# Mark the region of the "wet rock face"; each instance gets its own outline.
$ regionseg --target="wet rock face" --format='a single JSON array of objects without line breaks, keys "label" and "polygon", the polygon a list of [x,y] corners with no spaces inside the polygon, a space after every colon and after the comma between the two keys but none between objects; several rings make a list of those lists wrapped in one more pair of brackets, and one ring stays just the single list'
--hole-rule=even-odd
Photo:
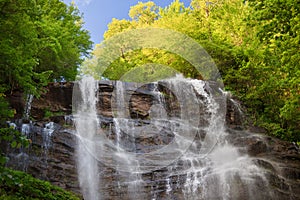
[{"label": "wet rock face", "polygon": [[77,179],[77,174],[75,158],[75,151],[76,139],[73,133],[73,130],[66,129],[58,124],[53,124],[50,130],[46,125],[50,123],[40,123],[22,124],[19,122],[18,126],[21,132],[22,127],[27,126],[28,128],[26,134],[31,141],[29,148],[14,149],[10,149],[8,145],[5,149],[9,158],[9,162],[7,163],[7,167],[11,167],[15,169],[27,172],[37,178],[49,181],[63,188],[79,193],[79,187]]},{"label": "wet rock face", "polygon": [[[25,171],[40,179],[47,180],[65,189],[80,193],[77,177],[75,146],[76,146],[76,138],[70,124],[65,123],[65,127],[55,124],[54,131],[51,136],[51,143],[47,145],[47,141],[43,132],[46,124],[38,123],[30,125],[31,133],[27,136],[31,139],[32,143],[28,149],[11,150],[8,146],[6,150],[10,159],[7,166],[20,170]],[[254,135],[245,131],[239,131],[230,129],[230,135],[232,142],[235,146],[239,147],[241,152],[245,152],[254,158],[256,165],[267,171],[266,176],[273,191],[279,199],[299,199],[300,189],[300,157],[298,147],[293,144],[257,134]],[[175,199],[181,197],[183,200],[183,195],[180,187],[184,186],[185,175],[170,175],[167,169],[161,169],[151,173],[143,174],[142,178],[145,182],[143,184],[144,190],[140,191],[143,195],[154,193],[157,199],[164,199],[166,189],[167,179],[172,187],[172,193]],[[103,191],[107,191],[105,199],[118,199],[121,195],[125,199],[129,199],[136,194],[127,194],[128,184],[116,186],[118,182],[127,179],[131,176],[121,172],[121,173],[112,168],[105,167],[99,163],[102,183],[101,186]],[[138,147],[139,151],[147,151],[147,143],[143,148]],[[183,164],[178,163],[177,167],[179,171]],[[249,199],[246,195],[244,199]],[[241,194],[240,197],[246,194]]]},{"label": "wet rock face", "polygon": [[[167,102],[166,106],[167,114],[170,116],[178,116],[180,113],[180,107],[177,100],[175,95],[167,88],[160,84],[156,86],[153,84],[148,84],[139,86],[135,83],[126,83],[125,85],[126,89],[126,93],[127,99],[124,101],[128,102],[126,106],[129,111],[129,114],[132,119],[149,119],[150,109],[153,104],[157,103],[158,100],[153,97],[153,91],[155,87],[161,92],[165,95],[164,97]],[[98,94],[99,98],[97,108],[98,106],[98,114],[104,117],[114,117],[118,111],[116,100],[116,83],[108,81],[102,81],[99,85]]]},{"label": "wet rock face", "polygon": [[269,182],[270,187],[274,189],[274,196],[278,199],[300,199],[300,184],[299,180],[300,176],[300,150],[298,146],[294,143],[282,141],[278,139],[256,133],[245,131],[241,131],[229,129],[228,128],[230,140],[235,146],[239,147],[241,152],[246,153],[250,156],[254,158],[256,165],[267,171],[266,172],[266,177]]},{"label": "wet rock face", "polygon": [[[31,107],[30,115],[34,120],[39,121],[44,120],[59,123],[64,121],[64,115],[68,115],[72,114],[72,103],[74,83],[70,82],[65,83],[50,83],[44,90],[39,98],[34,98]],[[149,118],[149,112],[150,108],[155,101],[150,91],[153,90],[153,84],[149,84],[139,87],[134,83],[126,83],[128,96],[131,98],[127,100],[131,118],[138,118],[145,119]],[[117,112],[115,96],[115,89],[116,81],[100,81],[98,88],[98,114],[101,116],[111,118]],[[228,98],[227,103],[226,122],[229,127],[235,129],[243,129],[245,121],[245,117],[242,112],[242,108],[240,108],[238,102]],[[157,89],[162,92],[165,96],[168,114],[170,116],[180,116],[180,106],[176,97],[168,88],[160,84]],[[11,105],[16,111],[15,118],[18,119],[22,118],[25,105],[24,98],[25,100],[24,94],[20,91],[16,91],[7,97]],[[215,87],[213,83],[211,87]]]},{"label": "wet rock face", "polygon": [[[76,158],[76,137],[71,114],[72,110],[72,99],[73,83],[55,83],[48,86],[40,99],[34,99],[32,104],[31,115],[37,122],[27,123],[30,131],[25,134],[31,139],[32,143],[28,149],[11,150],[8,145],[4,148],[10,160],[7,165],[16,169],[25,171],[38,178],[43,179],[69,190],[80,193],[79,184],[77,179]],[[300,159],[299,148],[295,144],[278,140],[261,134],[243,130],[245,118],[237,102],[227,99],[227,106],[226,121],[229,141],[239,149],[240,153],[249,155],[255,164],[265,171],[272,192],[275,199],[300,199]],[[101,183],[101,191],[105,191],[103,199],[138,199],[145,198],[149,194],[156,199],[184,199],[183,188],[188,175],[184,174],[177,175],[176,172],[187,166],[183,163],[177,163],[171,174],[165,167],[150,173],[146,173],[142,175],[143,182],[136,185],[125,184],[117,185],[124,180],[130,180],[130,175],[105,166],[99,163]],[[151,109],[155,108],[156,100],[151,92],[154,86],[149,84],[141,87],[129,83],[125,86],[128,94],[127,104],[130,117],[138,123],[149,124],[149,120],[155,113],[151,113]],[[113,118],[118,110],[114,91],[116,82],[104,81],[99,83],[97,108],[100,121],[99,125],[110,140],[115,142],[116,136],[113,124]],[[142,135],[134,140],[125,134],[120,136],[125,140],[123,145],[129,147],[135,142],[135,150],[129,149],[128,150],[142,153],[149,152],[171,142],[174,136],[170,130],[163,128],[158,132],[154,132],[146,137]],[[165,95],[168,107],[166,108],[168,116],[176,117],[180,115],[180,109],[177,98],[164,86],[157,87]],[[22,92],[10,96],[11,105],[19,112],[23,112],[25,104],[22,99]],[[250,199],[251,195],[241,189],[233,195],[239,199]],[[141,189],[135,193],[127,193],[129,187],[135,187]],[[206,113],[200,118],[201,124],[206,125]],[[204,138],[205,134],[200,133],[195,138],[199,140]],[[23,122],[16,122],[21,131]],[[53,114],[46,117],[45,110]],[[239,179],[236,177],[235,181],[239,184]],[[170,195],[166,193],[172,188]],[[197,199],[194,195],[189,199]],[[223,198],[216,196],[216,200]],[[51,125],[49,121],[56,122]],[[206,108],[201,108],[204,113]],[[16,117],[23,115],[19,113]],[[261,132],[258,128],[256,132]]]},{"label": "wet rock face", "polygon": [[[67,115],[72,113],[72,96],[74,83],[70,82],[66,83],[50,83],[47,87],[43,88],[40,98],[34,98],[31,106],[30,117],[38,121],[42,121],[46,117],[46,111],[53,117],[54,115],[59,116]],[[7,96],[7,98],[12,108],[16,109],[15,119],[21,119],[23,116],[25,108],[25,96],[23,92],[19,91],[14,91],[13,93]]]}]

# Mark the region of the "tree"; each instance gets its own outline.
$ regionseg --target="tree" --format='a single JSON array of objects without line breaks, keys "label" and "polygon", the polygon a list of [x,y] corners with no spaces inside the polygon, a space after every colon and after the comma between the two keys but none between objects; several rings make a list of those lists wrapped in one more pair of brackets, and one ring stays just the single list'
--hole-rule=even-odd
[{"label": "tree", "polygon": [[1,27],[0,40],[0,54],[1,58],[0,65],[0,76],[1,78],[0,85],[8,91],[17,88],[22,89],[29,93],[37,95],[40,87],[52,79],[60,76],[64,76],[68,79],[73,80],[77,72],[77,68],[82,61],[82,57],[86,55],[91,47],[88,32],[82,29],[82,25],[81,18],[77,9],[73,5],[67,6],[59,0],[42,0],[38,1],[32,0],[23,1],[11,0],[0,0],[0,10],[1,16],[0,23]]},{"label": "tree", "polygon": [[300,64],[299,66],[300,57],[298,53],[299,51],[300,38],[298,33],[300,28],[299,21],[299,2],[291,1],[270,0],[258,1],[253,0],[248,2],[251,8],[248,18],[249,19],[247,28],[255,33],[255,37],[251,36],[245,37],[245,53],[249,55],[243,66],[237,71],[237,75],[243,82],[240,87],[245,87],[244,91],[239,93],[241,97],[253,112],[258,124],[265,127],[273,134],[281,138],[298,141],[300,140],[300,129],[299,125],[300,115],[300,94],[299,87],[300,83],[299,76]]},{"label": "tree", "polygon": [[17,87],[23,87],[29,90],[35,90],[34,85],[35,85],[34,80],[38,75],[34,73],[33,68],[38,62],[35,56],[38,50],[37,43],[37,33],[34,22],[32,18],[38,16],[35,9],[36,5],[33,1],[14,1],[2,0],[0,3],[1,12],[0,27],[1,25],[0,40],[0,54],[1,58],[0,63],[0,74],[1,78],[0,82],[1,86],[7,90],[11,90]]},{"label": "tree", "polygon": [[89,40],[89,35],[87,31],[82,28],[83,23],[78,9],[72,4],[68,7],[62,2],[58,0],[43,0],[39,2],[41,6],[41,11],[40,15],[41,19],[36,22],[38,31],[39,45],[39,50],[37,56],[39,63],[34,70],[39,73],[50,70],[54,72],[50,75],[50,79],[56,78],[63,76],[68,80],[74,80],[77,73],[77,69],[83,60],[83,57],[86,57],[91,46],[91,42]]},{"label": "tree", "polygon": [[[157,7],[153,2],[139,3],[131,8],[129,12],[131,20],[120,20],[114,19],[108,27],[103,44],[107,45],[106,41],[122,32],[142,28],[161,28],[170,29],[184,34],[194,39],[206,50],[213,59],[221,73],[226,88],[230,90],[242,100],[254,119],[256,124],[264,127],[272,134],[285,139],[300,141],[300,129],[299,124],[300,116],[299,77],[300,65],[299,46],[300,42],[299,29],[299,17],[300,3],[292,0],[266,0],[262,1],[252,0],[248,1],[238,0],[192,0],[190,6],[186,7],[179,0],[175,1],[165,8]],[[119,42],[125,46],[120,46],[118,59],[114,60],[107,69],[103,71],[102,63],[97,62],[105,50],[101,44],[94,51],[93,62],[88,62],[89,66],[84,66],[85,71],[97,74],[98,71],[108,79],[119,79],[125,74],[133,70],[141,69],[145,71],[136,71],[140,76],[149,75],[153,68],[152,63],[166,65],[180,72],[189,77],[198,78],[197,70],[180,56],[170,52],[158,49],[146,48],[124,53],[129,44]],[[175,38],[170,36],[170,42]]]},{"label": "tree", "polygon": [[[6,119],[7,120],[13,117],[14,111],[10,109],[5,97],[9,93],[16,89],[21,90],[28,94],[32,94],[39,96],[41,87],[45,85],[54,78],[62,76],[70,80],[74,80],[77,73],[77,69],[82,61],[83,56],[87,55],[91,45],[88,32],[82,29],[82,20],[77,8],[73,5],[67,6],[62,2],[58,0],[0,0],[0,25],[1,29],[0,36],[0,130],[0,141],[10,141],[14,148],[26,141],[22,135],[17,131],[7,127]],[[0,161],[4,159],[0,154]]]},{"label": "tree", "polygon": [[153,2],[151,1],[145,2],[147,3],[138,2],[138,4],[130,8],[129,15],[131,17],[132,21],[138,22],[139,25],[145,25],[143,24],[149,25],[159,18],[158,11],[159,11],[159,7]]}]

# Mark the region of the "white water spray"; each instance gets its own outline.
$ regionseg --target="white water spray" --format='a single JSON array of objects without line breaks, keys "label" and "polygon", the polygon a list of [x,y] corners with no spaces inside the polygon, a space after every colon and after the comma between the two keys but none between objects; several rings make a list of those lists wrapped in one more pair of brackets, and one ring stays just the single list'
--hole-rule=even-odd
[{"label": "white water spray", "polygon": [[[97,84],[92,78],[85,78],[79,84],[80,97],[75,122],[79,139],[77,152],[78,158],[78,169],[80,185],[85,199],[99,199],[108,197],[107,192],[108,188],[118,194],[110,199],[124,198],[131,199],[157,199],[163,195],[167,199],[174,199],[178,198],[191,200],[222,199],[251,199],[254,192],[259,189],[267,190],[268,184],[262,170],[254,164],[249,156],[240,154],[239,149],[230,144],[227,140],[228,134],[224,126],[226,106],[226,95],[211,88],[207,82],[177,77],[172,79],[164,80],[154,84],[154,90],[147,93],[152,99],[152,103],[148,111],[149,118],[145,120],[141,119],[131,119],[128,103],[130,100],[124,83],[116,82],[115,87],[115,106],[113,111],[114,117],[110,134],[115,136],[113,141],[109,140],[102,134],[96,134],[99,130],[96,110],[97,94]],[[103,163],[112,168],[116,169],[119,178],[110,183],[106,182],[109,187],[100,189],[97,162]],[[151,143],[143,145],[157,136],[162,137],[158,134],[171,134],[163,138],[172,140],[159,145]],[[144,176],[153,176],[154,185],[150,182],[143,180]],[[160,148],[143,152],[143,147],[152,148],[151,144]],[[271,196],[272,195],[260,193],[252,198]],[[174,112],[170,115],[170,108],[175,108]],[[100,196],[99,190],[104,194]],[[174,106],[170,107],[171,102]]]},{"label": "white water spray", "polygon": [[29,120],[31,108],[31,106],[34,96],[33,94],[27,94],[26,98],[26,102],[24,112],[24,118],[27,120]]},{"label": "white water spray", "polygon": [[91,77],[84,77],[79,83],[79,90],[81,94],[81,99],[80,104],[77,105],[77,110],[75,122],[78,139],[77,154],[77,162],[79,181],[82,192],[84,199],[89,200],[96,200],[100,199],[99,189],[99,185],[98,168],[97,162],[93,156],[96,154],[96,148],[94,143],[92,142],[95,137],[97,133],[98,128],[98,124],[96,108],[97,96],[97,92],[98,86],[96,81]]}]

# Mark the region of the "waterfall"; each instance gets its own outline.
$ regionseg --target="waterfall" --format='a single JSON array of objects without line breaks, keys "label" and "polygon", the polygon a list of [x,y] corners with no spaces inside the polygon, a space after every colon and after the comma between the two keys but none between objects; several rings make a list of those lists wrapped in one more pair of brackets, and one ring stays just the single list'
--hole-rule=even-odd
[{"label": "waterfall", "polygon": [[52,134],[55,130],[54,122],[50,122],[46,124],[45,125],[45,126],[42,131],[43,143],[43,147],[45,150],[46,152],[51,146],[51,138]]},{"label": "waterfall", "polygon": [[[72,96],[79,99],[75,104],[75,121],[78,139],[77,155],[79,180],[83,195],[85,199],[183,199],[192,200],[221,199],[225,200],[236,199],[265,199],[272,197],[264,171],[259,168],[252,159],[239,148],[233,146],[228,138],[230,138],[225,126],[226,106],[226,93],[221,90],[217,84],[211,86],[209,82],[177,77],[144,85],[136,85],[117,81],[112,85],[113,91],[111,105],[112,119],[107,127],[109,133],[102,132],[99,127],[101,116],[97,115],[97,97],[97,83],[91,78],[84,78],[79,82],[78,89],[80,95]],[[147,97],[150,105],[142,111],[136,111],[133,107],[146,102]],[[135,96],[135,92],[141,94]]]},{"label": "waterfall", "polygon": [[[205,133],[205,138],[202,142],[200,151],[196,153],[190,149],[185,153],[181,159],[189,168],[184,172],[187,174],[183,191],[185,199],[221,199],[225,200],[230,199],[253,199],[270,197],[272,194],[268,192],[268,183],[264,174],[247,155],[241,155],[236,147],[232,146],[227,139],[228,134],[225,130],[225,112],[220,107],[222,103],[216,101],[216,96],[215,96],[205,90],[211,90],[206,88],[202,81],[194,80],[188,80],[194,88],[198,94],[200,94],[205,97],[205,103],[210,115],[208,126],[204,129]],[[260,190],[265,189],[265,194],[254,195],[255,191]],[[221,93],[217,95],[223,99],[223,104],[226,100],[226,94]]]},{"label": "waterfall", "polygon": [[[126,106],[128,96],[127,96],[125,83],[117,80],[115,90],[115,98],[116,106],[115,115],[113,120],[114,122],[115,132],[116,154],[117,160],[115,167],[120,174],[120,175],[124,176],[126,180],[125,184],[128,185],[128,189],[127,190],[131,199],[143,199],[142,195],[135,191],[139,191],[142,183],[142,178],[141,178],[138,160],[130,158],[129,160],[125,153],[127,148],[134,152],[136,151],[134,136],[134,131],[135,127],[134,124],[134,120],[131,120],[129,114],[128,106]],[[127,140],[133,137],[133,141],[128,145],[124,144],[124,136]],[[118,186],[123,184],[118,179]],[[123,136],[123,133],[128,134]]]},{"label": "waterfall", "polygon": [[78,84],[79,89],[78,90],[79,93],[76,97],[80,102],[76,108],[75,119],[75,123],[78,141],[77,152],[77,164],[79,180],[80,186],[85,200],[93,200],[100,199],[99,189],[99,185],[98,170],[97,162],[93,156],[97,153],[96,148],[94,143],[92,142],[96,136],[98,128],[98,124],[96,108],[97,96],[97,82],[91,77],[84,77]]},{"label": "waterfall", "polygon": [[29,120],[31,108],[31,106],[33,99],[34,95],[32,94],[27,94],[26,98],[26,102],[24,112],[24,118],[25,120]]},{"label": "waterfall", "polygon": [[30,137],[31,129],[32,124],[31,123],[29,124],[25,123],[23,124],[22,122],[21,129],[21,133],[27,137],[28,139]]}]

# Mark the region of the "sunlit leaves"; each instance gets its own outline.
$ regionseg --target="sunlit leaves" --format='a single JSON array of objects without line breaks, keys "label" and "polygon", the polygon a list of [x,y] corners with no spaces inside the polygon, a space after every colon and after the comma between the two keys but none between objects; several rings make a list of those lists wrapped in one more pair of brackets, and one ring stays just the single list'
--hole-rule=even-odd
[{"label": "sunlit leaves", "polygon": [[[74,80],[77,73],[77,68],[82,61],[83,57],[87,55],[91,45],[88,32],[82,29],[81,17],[77,9],[73,6],[66,6],[61,0],[0,0],[0,25],[1,29],[0,34],[0,130],[0,141],[4,141],[10,142],[11,147],[16,148],[26,145],[28,141],[24,135],[17,131],[7,127],[6,120],[14,116],[14,111],[9,109],[9,106],[5,98],[5,94],[10,94],[15,90],[33,94],[37,96],[41,93],[41,87],[45,85],[54,78],[62,76],[69,80]],[[0,156],[0,164],[6,159]]]},{"label": "sunlit leaves", "polygon": [[139,24],[146,24],[150,25],[151,24],[156,20],[157,20],[159,16],[158,14],[159,8],[154,2],[150,1],[149,1],[145,3],[140,2],[136,5],[131,7],[130,11],[129,12],[129,16],[130,16],[132,20],[139,22]]},{"label": "sunlit leaves", "polygon": [[[300,140],[299,121],[300,110],[299,106],[300,84],[300,58],[299,54],[300,44],[300,2],[292,0],[266,0],[262,1],[254,0],[245,1],[241,0],[192,0],[190,6],[186,7],[180,1],[176,0],[165,8],[157,7],[153,2],[139,3],[131,8],[129,14],[132,20],[121,20],[113,19],[109,26],[104,38],[107,40],[121,32],[132,29],[154,27],[175,30],[192,38],[205,48],[216,64],[222,76],[226,88],[230,89],[241,98],[258,125],[262,126],[278,137],[291,140]],[[120,57],[112,63],[103,75],[107,78],[114,79],[119,79],[125,74],[137,67],[135,72],[142,77],[146,74],[151,74],[153,69],[151,63],[166,65],[182,73],[187,76],[197,78],[199,74],[195,73],[195,68],[178,56],[169,52],[156,49],[147,49],[137,50],[123,55],[120,47]],[[95,73],[102,66],[95,66],[94,59],[84,68],[86,72]],[[101,48],[94,50],[95,57],[100,54]]]},{"label": "sunlit leaves", "polygon": [[[299,99],[300,93],[300,84],[299,80],[300,62],[299,50],[300,46],[299,30],[299,3],[291,0],[286,1],[274,0],[257,1],[253,0],[248,2],[252,9],[248,18],[249,29],[256,33],[256,37],[252,37],[252,42],[249,38],[246,41],[247,48],[256,48],[247,65],[248,70],[241,73],[243,77],[247,77],[248,90],[243,99],[253,109],[257,109],[256,117],[260,123],[273,134],[282,138],[299,141],[300,139],[300,129],[299,125],[300,115]],[[253,98],[259,99],[259,104],[253,104]]]},{"label": "sunlit leaves", "polygon": [[2,0],[0,3],[1,15],[0,24],[1,28],[0,39],[0,54],[1,58],[0,63],[0,75],[1,79],[0,84],[6,84],[7,88],[12,90],[18,88],[37,95],[39,86],[46,84],[51,79],[63,76],[70,80],[74,79],[77,73],[77,68],[82,61],[82,56],[87,55],[91,45],[89,38],[88,32],[82,29],[81,17],[77,9],[73,6],[67,6],[62,2],[58,0],[41,0],[37,1],[33,0],[24,1],[8,0]]},{"label": "sunlit leaves", "polygon": [[113,18],[111,23],[108,25],[108,29],[105,33],[104,35],[104,39],[109,39],[109,38],[117,33],[121,33],[121,32],[130,28],[135,28],[134,23],[133,23],[129,21],[124,19],[122,20],[120,20]]}]

